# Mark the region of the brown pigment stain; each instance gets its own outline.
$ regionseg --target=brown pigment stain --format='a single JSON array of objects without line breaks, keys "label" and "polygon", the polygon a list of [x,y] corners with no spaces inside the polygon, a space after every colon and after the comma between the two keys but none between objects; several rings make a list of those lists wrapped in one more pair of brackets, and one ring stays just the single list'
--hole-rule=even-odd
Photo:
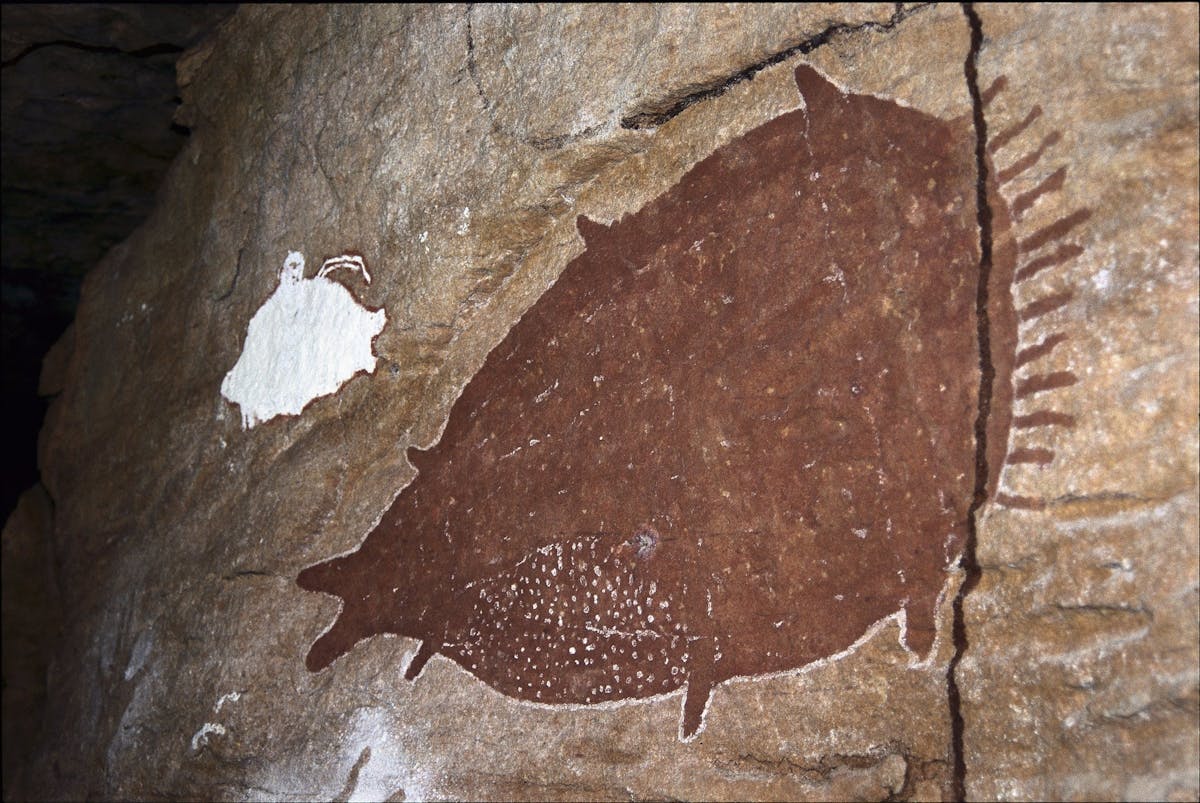
[{"label": "brown pigment stain", "polygon": [[[906,646],[922,656],[934,645],[936,605],[963,545],[974,486],[980,355],[975,310],[979,265],[974,134],[970,117],[945,121],[883,99],[843,93],[808,67],[795,73],[806,108],[779,116],[720,148],[649,205],[609,226],[578,219],[587,246],[493,351],[454,405],[440,442],[409,454],[419,472],[356,551],[303,570],[298,585],[342,597],[344,610],[308,652],[307,667],[317,672],[370,636],[393,633],[422,641],[406,675],[415,679],[433,654],[444,656],[506,696],[541,704],[598,705],[686,691],[679,735],[690,740],[701,728],[711,691],[726,680],[792,671],[844,651],[881,620],[902,611]],[[1003,466],[1011,419],[1017,324],[1009,289],[1019,256],[1011,235],[991,271],[992,360],[998,375],[989,426],[989,460]],[[1007,233],[1010,219],[994,189],[997,233]],[[1066,222],[1044,237],[1048,243],[1074,224]]]}]

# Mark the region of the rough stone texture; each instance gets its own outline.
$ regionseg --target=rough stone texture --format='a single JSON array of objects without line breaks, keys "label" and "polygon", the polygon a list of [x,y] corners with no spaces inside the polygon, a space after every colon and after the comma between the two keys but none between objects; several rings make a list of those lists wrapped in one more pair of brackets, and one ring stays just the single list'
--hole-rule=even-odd
[{"label": "rough stone texture", "polygon": [[4,210],[0,236],[0,347],[4,355],[2,366],[5,452],[0,464],[0,515],[8,515],[19,494],[37,480],[36,437],[45,407],[36,394],[39,360],[73,319],[83,275],[148,216],[167,168],[186,140],[186,131],[171,125],[178,100],[175,79],[175,59],[233,11],[232,6],[120,4],[4,4],[0,11],[0,110],[2,117],[0,192]]},{"label": "rough stone texture", "polygon": [[1064,165],[1070,166],[1062,192],[1045,194],[1017,226],[1028,233],[1083,207],[1093,212],[1072,234],[1084,252],[1016,287],[1016,304],[1068,289],[1075,294],[1069,304],[1024,326],[1021,341],[1032,344],[1048,332],[1066,331],[1068,340],[1018,373],[1072,371],[1079,383],[1017,402],[1017,414],[1049,406],[1076,417],[1074,428],[1052,427],[1013,433],[1014,446],[1048,446],[1057,453],[1052,465],[1007,466],[1001,490],[1046,500],[1044,511],[1020,511],[992,505],[985,508],[979,532],[980,584],[965,601],[970,645],[962,664],[968,793],[977,798],[1085,798],[1194,799],[1198,796],[1198,719],[1197,362],[1197,7],[981,7],[986,43],[980,54],[981,85],[1006,74],[1010,83],[986,112],[989,131],[1002,132],[1040,105],[1045,114],[994,156],[1001,170],[1058,130],[1063,139],[1048,148],[1038,164],[1002,189],[1009,199],[1027,191]]},{"label": "rough stone texture", "polygon": [[[184,142],[186,133],[170,128],[170,116],[178,102],[173,65],[179,53],[209,31],[229,10],[195,5],[170,14],[153,13],[136,6],[4,5],[0,49],[3,58],[4,192],[3,258],[6,269],[41,270],[56,264],[60,272],[82,275],[108,248],[128,235],[148,214],[165,168]],[[121,191],[133,185],[140,193]]]},{"label": "rough stone texture", "polygon": [[[194,129],[150,220],[88,276],[74,330],[56,352],[47,387],[62,387],[42,435],[41,464],[55,506],[53,548],[66,625],[48,676],[47,740],[25,777],[5,795],[253,798],[940,798],[952,788],[946,667],[954,651],[945,603],[931,665],[913,667],[891,622],[848,656],[798,674],[721,686],[713,696],[710,727],[690,745],[676,739],[676,699],[603,710],[534,709],[496,693],[446,661],[433,660],[415,685],[401,681],[416,642],[381,637],[365,642],[323,674],[309,674],[303,656],[337,606],[294,585],[301,568],[355,548],[413,474],[404,450],[436,442],[453,400],[493,347],[581,249],[575,216],[610,221],[643,207],[716,147],[796,106],[792,70],[805,61],[853,91],[879,94],[948,119],[972,112],[962,67],[971,43],[962,10],[950,5],[895,13],[892,6],[494,8],[242,8],[216,39],[181,61],[182,123]],[[965,602],[970,646],[960,666],[968,788],[972,796],[1194,796],[1197,763],[1196,523],[1196,96],[1195,9],[982,8],[981,84],[1003,73],[1009,84],[986,109],[989,126],[999,131],[1039,103],[1045,111],[1020,142],[1060,129],[1062,138],[1020,180],[1032,188],[1051,168],[1071,166],[1063,190],[1041,197],[1016,228],[1016,237],[1082,206],[1094,211],[1075,236],[1087,253],[1038,276],[1041,292],[1072,285],[1075,299],[1051,315],[1072,337],[1044,359],[1080,378],[1054,396],[1077,425],[1036,433],[1057,453],[1053,463],[1009,466],[1001,490],[1050,501],[1043,511],[986,506],[978,533],[982,580]],[[313,265],[337,253],[362,253],[375,280],[358,297],[390,320],[376,344],[380,367],[306,409],[246,431],[218,388],[241,348],[247,322],[275,287],[281,258],[300,249]]]}]

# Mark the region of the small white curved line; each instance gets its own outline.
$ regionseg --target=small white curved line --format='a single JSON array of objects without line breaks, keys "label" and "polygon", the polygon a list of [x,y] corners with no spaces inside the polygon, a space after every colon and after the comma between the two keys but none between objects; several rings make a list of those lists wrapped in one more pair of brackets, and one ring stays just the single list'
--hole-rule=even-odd
[{"label": "small white curved line", "polygon": [[331,258],[325,261],[318,272],[319,277],[324,278],[338,268],[347,268],[361,272],[367,284],[371,283],[371,279],[362,257],[355,255],[343,255]]}]

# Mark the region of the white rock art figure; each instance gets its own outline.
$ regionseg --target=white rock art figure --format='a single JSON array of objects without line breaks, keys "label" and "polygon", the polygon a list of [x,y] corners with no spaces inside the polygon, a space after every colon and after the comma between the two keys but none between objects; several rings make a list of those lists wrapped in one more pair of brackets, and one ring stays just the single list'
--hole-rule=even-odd
[{"label": "white rock art figure", "polygon": [[282,415],[297,415],[313,399],[332,394],[361,370],[372,374],[377,363],[372,344],[387,323],[386,311],[363,308],[346,287],[328,277],[338,267],[360,271],[367,282],[371,281],[362,257],[347,254],[327,260],[314,278],[304,279],[305,260],[300,252],[290,251],[281,269],[279,286],[251,318],[241,356],[222,381],[221,392],[226,399],[240,407],[244,429]]}]

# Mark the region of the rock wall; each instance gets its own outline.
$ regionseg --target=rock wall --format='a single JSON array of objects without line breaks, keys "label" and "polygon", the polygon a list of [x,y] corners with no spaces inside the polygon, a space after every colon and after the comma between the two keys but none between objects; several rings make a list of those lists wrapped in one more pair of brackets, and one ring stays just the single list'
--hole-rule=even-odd
[{"label": "rock wall", "polygon": [[[245,7],[180,62],[181,120],[194,134],[170,171],[153,216],[88,275],[74,329],[47,358],[42,390],[55,398],[41,440],[42,477],[54,505],[52,554],[63,625],[47,674],[47,706],[37,755],[5,796],[383,799],[470,798],[893,798],[1196,797],[1198,716],[1197,421],[1197,16],[1195,7],[829,6],[581,7]],[[403,677],[419,645],[406,635],[365,639],[320,673],[307,670],[304,655],[339,612],[337,599],[299,588],[301,570],[357,548],[416,474],[406,450],[436,444],[458,397],[493,349],[584,249],[576,218],[611,223],[647,207],[714,152],[733,159],[742,136],[801,108],[816,121],[820,108],[797,91],[796,67],[807,64],[846,93],[956,124],[963,164],[977,168],[958,194],[980,228],[965,280],[984,287],[973,312],[982,355],[964,385],[987,390],[969,410],[976,474],[960,569],[949,556],[928,660],[908,651],[903,616],[884,617],[848,649],[795,670],[716,685],[697,738],[680,739],[680,694],[609,706],[533,705],[497,691],[453,661],[435,656],[412,683]],[[291,413],[247,426],[221,386],[246,346],[248,324],[283,281],[316,282],[319,264],[342,255],[360,256],[371,276],[329,273],[363,309],[387,311],[372,367]],[[988,291],[1012,294],[1011,320],[993,314]],[[307,257],[307,272],[280,278],[291,251]],[[338,329],[318,314],[313,339]],[[885,186],[862,203],[889,208]]]},{"label": "rock wall", "polygon": [[[1062,131],[1045,171],[1069,164],[1069,178],[1051,203],[1031,209],[1026,219],[1035,228],[1085,208],[1092,211],[1076,235],[1085,252],[1018,285],[1017,301],[1070,292],[1068,305],[1028,324],[1031,341],[1059,329],[1071,337],[1034,364],[1042,376],[1070,370],[1080,381],[1056,391],[1056,406],[1073,413],[1075,425],[1029,431],[1056,453],[1053,465],[1007,466],[1004,480],[1014,492],[1048,500],[1043,510],[985,508],[979,530],[980,581],[965,603],[971,646],[963,658],[965,749],[973,794],[982,797],[1171,799],[1196,794],[1197,681],[1196,324],[1196,191],[1196,48],[1170,39],[1174,26],[1185,22],[1165,7],[1094,8],[1080,15],[1066,9],[983,7],[979,12],[990,43],[980,54],[980,76],[1037,74],[997,101],[990,125],[1000,132],[1037,106],[1045,113],[1005,150],[1016,156]],[[1015,179],[1005,192],[1017,196],[1041,178],[1040,173]],[[1044,407],[1036,394],[1018,412]],[[1013,439],[1028,445],[1036,440],[1017,430]]]},{"label": "rock wall", "polygon": [[151,212],[157,191],[170,164],[184,144],[188,132],[170,123],[178,102],[174,61],[233,11],[233,7],[210,4],[177,5],[167,9],[129,4],[11,4],[0,7],[0,112],[3,116],[0,146],[4,167],[0,187],[4,212],[0,230],[0,339],[5,449],[0,465],[0,515],[8,517],[21,493],[37,480],[37,436],[46,406],[36,393],[41,359],[74,318],[82,278],[111,247],[128,237]]}]

